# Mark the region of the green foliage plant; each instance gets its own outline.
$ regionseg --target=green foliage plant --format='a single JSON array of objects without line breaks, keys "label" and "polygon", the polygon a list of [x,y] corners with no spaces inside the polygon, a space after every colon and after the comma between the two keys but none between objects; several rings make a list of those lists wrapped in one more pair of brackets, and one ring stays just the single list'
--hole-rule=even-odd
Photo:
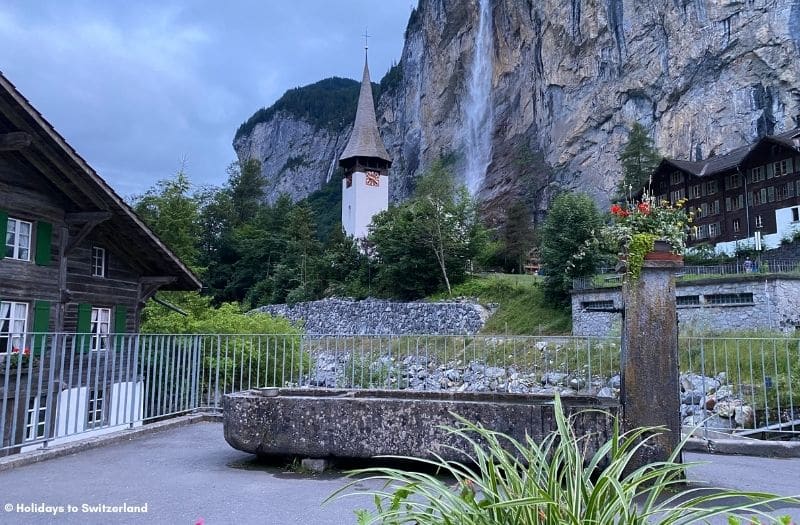
[{"label": "green foliage plant", "polygon": [[[291,324],[288,320],[261,313],[244,313],[239,305],[234,303],[224,303],[217,307],[211,306],[211,298],[193,292],[171,294],[168,300],[186,312],[186,316],[151,301],[144,309],[141,333],[155,335],[175,335],[182,345],[194,339],[189,336],[195,336],[201,349],[205,389],[217,386],[223,391],[233,391],[242,389],[269,386],[284,386],[287,378],[296,377],[304,370],[309,370],[311,360],[301,343],[301,329]],[[164,366],[161,360],[179,356],[174,353],[160,356],[148,354],[151,366]],[[150,337],[148,341],[159,341],[159,337]]]},{"label": "green foliage plant", "polygon": [[640,274],[645,255],[653,249],[655,240],[665,240],[671,247],[673,253],[682,255],[685,251],[689,225],[692,219],[691,213],[687,214],[683,206],[686,200],[681,200],[673,205],[666,201],[657,201],[649,192],[645,191],[640,201],[626,204],[613,204],[610,209],[611,221],[598,232],[601,242],[608,246],[617,248],[620,252],[620,256],[627,259],[626,275],[633,281],[637,280]]},{"label": "green foliage plant", "polygon": [[562,306],[568,306],[572,281],[576,277],[591,275],[602,257],[600,249],[592,242],[602,225],[602,218],[592,199],[585,194],[563,193],[555,198],[540,231],[540,257],[544,279],[543,285],[546,299]]},{"label": "green foliage plant", "polygon": [[365,468],[350,473],[358,478],[328,499],[353,494],[350,490],[376,479],[384,484],[382,488],[355,492],[372,496],[376,507],[372,513],[363,509],[356,512],[359,523],[460,525],[591,524],[599,525],[660,523],[669,525],[705,523],[712,518],[745,511],[771,522],[779,521],[766,514],[763,506],[778,502],[799,504],[798,498],[780,497],[766,493],[704,488],[685,488],[685,471],[693,465],[679,463],[680,448],[666,460],[633,469],[632,461],[663,428],[640,428],[623,432],[617,419],[613,420],[610,439],[598,446],[594,454],[587,458],[588,443],[596,436],[577,434],[573,427],[574,416],[565,416],[560,399],[557,395],[554,408],[557,428],[538,443],[529,438],[522,442],[455,415],[459,426],[446,430],[460,438],[464,446],[451,448],[470,460],[462,462],[440,458],[429,459],[389,456],[435,469],[435,473],[409,471],[386,467]]}]

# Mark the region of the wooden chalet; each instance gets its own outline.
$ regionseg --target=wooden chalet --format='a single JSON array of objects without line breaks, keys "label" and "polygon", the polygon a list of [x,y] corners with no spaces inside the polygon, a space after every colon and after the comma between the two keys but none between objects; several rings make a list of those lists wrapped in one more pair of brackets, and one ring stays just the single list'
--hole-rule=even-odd
[{"label": "wooden chalet", "polygon": [[[96,332],[103,330],[118,333],[138,331],[140,307],[159,288],[170,290],[198,290],[201,282],[165,245],[5,77],[0,74],[0,238],[5,240],[4,250],[0,250],[0,310],[0,336],[24,328],[23,332]],[[9,343],[8,337],[0,340],[0,351]]]},{"label": "wooden chalet", "polygon": [[[11,83],[0,72],[0,237],[5,242],[0,251],[0,428],[6,453],[9,446],[39,439],[47,439],[114,423],[120,417],[109,410],[109,399],[124,392],[138,397],[136,402],[141,405],[141,382],[134,371],[134,360],[110,334],[137,333],[143,304],[158,290],[199,290],[201,282],[165,245]],[[36,355],[36,365],[21,359],[25,354]],[[139,406],[133,415],[127,416],[126,423],[142,415]],[[130,336],[124,343],[130,347]]]},{"label": "wooden chalet", "polygon": [[651,188],[656,197],[673,203],[686,198],[686,207],[696,212],[689,246],[712,245],[717,251],[731,254],[740,248],[754,248],[759,240],[764,248],[776,247],[782,240],[800,232],[800,128],[780,134],[765,136],[753,144],[701,161],[689,161],[665,158],[653,174]]}]

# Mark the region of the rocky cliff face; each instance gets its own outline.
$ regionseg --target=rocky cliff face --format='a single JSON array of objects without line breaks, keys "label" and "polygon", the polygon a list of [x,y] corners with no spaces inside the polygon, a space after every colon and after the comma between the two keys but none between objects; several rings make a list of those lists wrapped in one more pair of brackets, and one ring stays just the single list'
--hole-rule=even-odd
[{"label": "rocky cliff face", "polygon": [[262,164],[262,172],[267,175],[268,185],[266,189],[267,201],[272,202],[283,193],[288,194],[295,201],[305,197],[322,187],[333,175],[337,167],[337,159],[346,144],[351,125],[342,132],[317,125],[284,111],[278,111],[267,121],[256,124],[252,131],[242,136],[233,143],[239,160],[258,158]]},{"label": "rocky cliff face", "polygon": [[[649,128],[661,153],[670,157],[697,160],[740,146],[763,134],[794,128],[800,115],[800,0],[464,0],[421,0],[409,22],[405,47],[393,82],[387,84],[378,101],[378,117],[384,141],[394,159],[392,199],[402,199],[412,191],[416,175],[439,156],[450,155],[458,171],[464,165],[464,136],[470,72],[473,63],[480,1],[490,1],[493,34],[491,107],[492,121],[486,128],[492,139],[491,163],[479,196],[490,210],[500,210],[508,199],[524,196],[537,208],[544,209],[554,188],[567,186],[589,192],[602,203],[620,178],[618,156],[631,124],[637,120]],[[285,189],[298,198],[329,177],[347,134],[334,136],[323,129],[307,129],[301,120],[278,114],[235,144],[239,158],[254,155],[263,160],[266,172],[276,180],[273,191]],[[303,145],[304,168],[315,174],[300,181],[284,168],[287,139]]]}]

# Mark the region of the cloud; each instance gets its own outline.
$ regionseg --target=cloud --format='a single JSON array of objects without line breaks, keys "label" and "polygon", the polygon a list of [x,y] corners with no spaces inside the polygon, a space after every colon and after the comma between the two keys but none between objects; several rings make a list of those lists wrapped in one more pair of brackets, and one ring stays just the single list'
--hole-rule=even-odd
[{"label": "cloud", "polygon": [[[408,7],[390,2],[378,4],[369,0],[330,2],[322,0],[296,0],[292,2],[240,2],[229,4],[207,0],[188,2],[141,0],[135,3],[43,0],[35,2],[12,0],[0,4],[0,63],[4,73],[87,160],[122,194],[141,193],[157,180],[175,173],[182,157],[188,157],[190,178],[196,183],[222,183],[227,165],[235,156],[230,143],[237,126],[259,108],[275,101],[285,90],[333,75],[359,77],[363,26],[370,24],[373,73],[377,79],[393,60],[399,59]],[[393,37],[381,35],[380,26]]]}]

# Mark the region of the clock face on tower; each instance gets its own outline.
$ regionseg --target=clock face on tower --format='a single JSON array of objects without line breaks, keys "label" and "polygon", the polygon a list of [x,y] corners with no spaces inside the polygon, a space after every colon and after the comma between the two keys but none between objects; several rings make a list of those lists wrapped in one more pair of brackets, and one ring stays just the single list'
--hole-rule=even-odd
[{"label": "clock face on tower", "polygon": [[371,186],[375,187],[379,186],[380,180],[380,173],[375,171],[366,171],[366,177],[365,181],[367,186]]}]

